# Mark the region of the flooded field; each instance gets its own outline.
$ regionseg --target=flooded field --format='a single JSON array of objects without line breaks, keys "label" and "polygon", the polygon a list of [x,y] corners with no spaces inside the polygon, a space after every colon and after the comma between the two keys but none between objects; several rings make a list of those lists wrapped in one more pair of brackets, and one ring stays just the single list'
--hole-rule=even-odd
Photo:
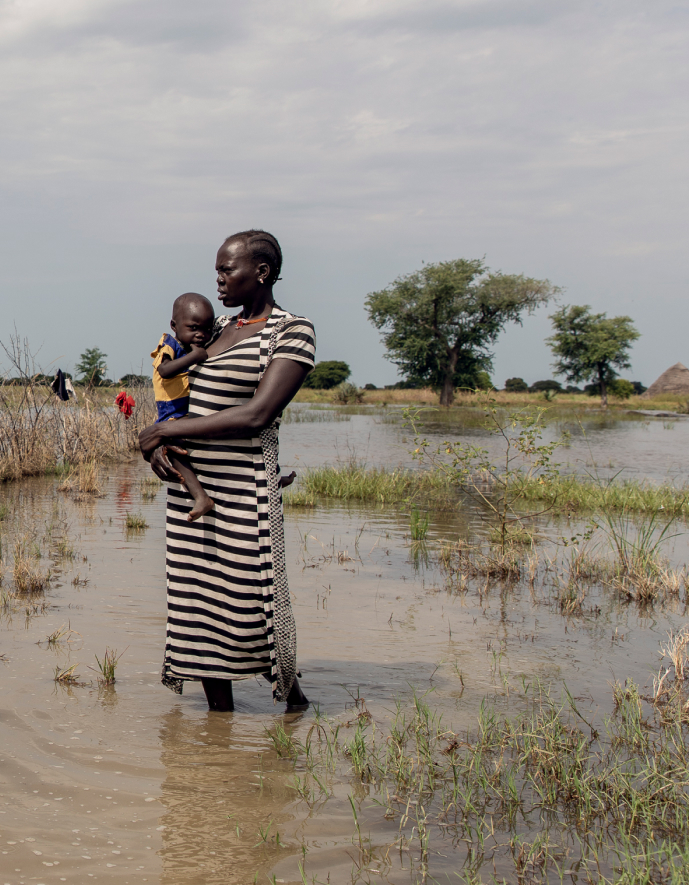
[{"label": "flooded field", "polygon": [[[432,518],[427,546],[412,544],[406,509],[326,506],[286,513],[288,566],[299,639],[302,686],[316,709],[288,716],[272,704],[267,682],[249,679],[235,686],[235,714],[209,713],[200,686],[188,683],[181,699],[159,685],[165,627],[164,548],[164,491],[146,484],[148,466],[136,460],[102,472],[102,497],[68,495],[55,479],[32,479],[1,487],[3,591],[12,591],[17,579],[13,563],[23,552],[40,578],[51,572],[44,591],[4,597],[0,627],[0,884],[117,882],[189,885],[264,883],[438,882],[617,881],[614,861],[602,857],[598,868],[580,861],[582,832],[562,815],[547,821],[553,866],[541,862],[533,842],[546,825],[538,815],[516,825],[517,839],[509,836],[504,810],[473,830],[461,827],[362,763],[361,746],[384,746],[398,711],[411,723],[423,704],[440,717],[445,751],[469,743],[487,709],[516,716],[531,708],[534,695],[548,690],[559,706],[566,686],[587,726],[602,732],[613,707],[613,685],[633,682],[649,694],[660,665],[659,647],[686,624],[685,587],[647,607],[627,603],[602,583],[593,582],[575,613],[563,607],[551,563],[559,550],[554,539],[580,530],[565,520],[549,524],[528,569],[509,580],[476,572],[464,583],[452,580],[438,560],[436,541],[472,537],[477,517],[471,508]],[[297,470],[351,457],[386,466],[410,463],[410,435],[392,410],[294,408],[282,430],[282,462]],[[687,421],[617,420],[592,415],[582,426],[565,422],[573,437],[561,460],[662,480],[686,477]],[[437,421],[428,430],[439,439],[456,435],[488,440],[478,423],[452,428]],[[679,522],[665,552],[676,569],[686,560],[685,524]],[[114,686],[99,684],[98,664],[108,647],[120,655]],[[319,764],[311,765],[303,747],[318,746]],[[325,748],[335,732],[338,744],[329,762]],[[74,665],[71,683],[54,680]]]}]

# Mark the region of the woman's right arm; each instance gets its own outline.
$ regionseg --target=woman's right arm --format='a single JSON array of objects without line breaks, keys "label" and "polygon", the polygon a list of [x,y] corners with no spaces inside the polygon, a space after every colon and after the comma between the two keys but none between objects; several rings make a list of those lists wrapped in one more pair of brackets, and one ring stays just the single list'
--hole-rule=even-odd
[{"label": "woman's right arm", "polygon": [[181,439],[230,439],[256,436],[264,427],[269,426],[286,407],[298,391],[311,368],[308,364],[293,359],[279,358],[272,361],[265,373],[252,399],[245,405],[226,408],[211,415],[198,418],[184,418],[171,422],[160,422],[143,430],[139,437],[141,451],[145,459],[150,461],[152,469],[161,479],[179,481],[178,476],[167,458],[166,449],[178,454],[188,454],[177,442]]}]

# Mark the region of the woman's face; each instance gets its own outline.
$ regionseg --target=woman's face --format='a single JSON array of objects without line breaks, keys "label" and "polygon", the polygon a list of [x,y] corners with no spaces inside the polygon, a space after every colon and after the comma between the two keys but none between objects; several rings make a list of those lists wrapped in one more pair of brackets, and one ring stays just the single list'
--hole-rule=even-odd
[{"label": "woman's face", "polygon": [[265,264],[257,264],[249,255],[243,242],[239,241],[233,241],[221,247],[217,254],[216,264],[217,280],[217,287],[219,298],[226,307],[238,307],[253,299],[263,287],[259,280],[266,277],[269,269]]}]

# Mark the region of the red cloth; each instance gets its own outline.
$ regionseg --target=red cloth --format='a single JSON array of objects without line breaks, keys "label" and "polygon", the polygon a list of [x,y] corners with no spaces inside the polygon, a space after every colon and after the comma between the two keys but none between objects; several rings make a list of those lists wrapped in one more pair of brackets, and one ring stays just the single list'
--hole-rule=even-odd
[{"label": "red cloth", "polygon": [[121,413],[125,416],[125,420],[128,420],[131,415],[136,404],[134,398],[122,390],[115,399],[115,403],[118,407]]}]

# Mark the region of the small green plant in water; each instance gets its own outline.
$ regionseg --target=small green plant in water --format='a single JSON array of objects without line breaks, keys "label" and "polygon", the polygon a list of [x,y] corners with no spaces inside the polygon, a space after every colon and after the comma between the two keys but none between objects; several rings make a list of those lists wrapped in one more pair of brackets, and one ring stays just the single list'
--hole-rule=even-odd
[{"label": "small green plant in water", "polygon": [[96,654],[97,668],[89,668],[100,674],[97,678],[100,686],[112,686],[116,681],[115,673],[118,663],[124,652],[118,655],[116,650],[105,647],[106,648],[102,661]]},{"label": "small green plant in water", "polygon": [[59,684],[66,685],[79,685],[79,675],[74,672],[79,664],[75,664],[65,668],[58,665],[55,667],[54,676],[54,681]]},{"label": "small green plant in water", "polygon": [[427,537],[431,515],[427,512],[422,513],[417,505],[413,505],[410,514],[410,528],[412,541],[417,542],[424,542]]},{"label": "small green plant in water", "polygon": [[163,485],[160,479],[152,475],[141,480],[139,485],[140,489],[141,498],[146,501],[150,501],[154,499]]},{"label": "small green plant in water", "polygon": [[407,409],[404,413],[407,425],[413,428],[415,446],[413,457],[433,470],[448,477],[453,484],[481,504],[495,543],[504,550],[516,538],[523,540],[527,525],[537,517],[553,508],[552,502],[536,512],[525,512],[524,505],[528,498],[527,489],[535,481],[546,482],[559,475],[559,465],[552,460],[555,450],[567,441],[566,433],[546,444],[542,441],[546,408],[538,408],[534,411],[521,410],[505,415],[494,398],[483,396],[482,402],[485,419],[484,426],[502,442],[502,453],[499,460],[494,460],[487,449],[461,441],[446,441],[440,446],[432,444],[421,435],[419,426],[422,410]]},{"label": "small green plant in water", "polygon": [[140,531],[145,529],[149,526],[142,513],[128,513],[126,515],[125,525],[127,530]]}]

